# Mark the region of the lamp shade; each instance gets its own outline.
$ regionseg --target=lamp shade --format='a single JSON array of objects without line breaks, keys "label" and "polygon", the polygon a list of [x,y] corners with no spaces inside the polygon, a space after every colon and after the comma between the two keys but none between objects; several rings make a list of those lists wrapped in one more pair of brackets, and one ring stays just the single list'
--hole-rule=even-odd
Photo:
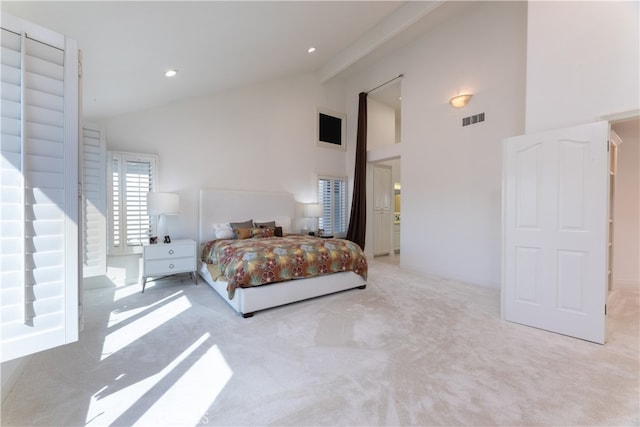
[{"label": "lamp shade", "polygon": [[316,203],[312,203],[310,204],[306,204],[305,207],[305,217],[307,217],[318,218],[322,216],[322,213],[323,209],[322,204]]},{"label": "lamp shade", "polygon": [[149,215],[175,215],[179,214],[179,195],[174,193],[149,192],[147,195],[147,211]]}]

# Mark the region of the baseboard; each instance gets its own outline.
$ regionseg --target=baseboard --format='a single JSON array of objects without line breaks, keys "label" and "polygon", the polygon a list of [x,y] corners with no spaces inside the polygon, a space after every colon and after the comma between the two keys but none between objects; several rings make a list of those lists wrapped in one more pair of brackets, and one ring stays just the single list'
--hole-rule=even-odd
[{"label": "baseboard", "polygon": [[20,358],[5,362],[0,365],[1,384],[0,388],[1,392],[1,401],[3,402],[10,392],[27,366],[30,358],[30,356]]}]

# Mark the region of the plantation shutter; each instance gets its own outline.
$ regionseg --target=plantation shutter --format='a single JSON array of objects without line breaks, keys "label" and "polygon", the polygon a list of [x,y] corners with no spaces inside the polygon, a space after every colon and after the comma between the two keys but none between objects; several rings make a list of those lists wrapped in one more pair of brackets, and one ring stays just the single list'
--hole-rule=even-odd
[{"label": "plantation shutter", "polygon": [[113,253],[131,253],[140,252],[143,242],[148,241],[151,234],[152,223],[147,211],[147,193],[154,190],[154,178],[157,160],[155,155],[112,152],[111,156],[111,169],[110,180],[112,213],[111,214],[111,249]]},{"label": "plantation shutter", "polygon": [[346,214],[346,180],[341,178],[325,177],[318,177],[318,189],[319,201],[323,207],[323,213],[319,220],[319,228],[323,229],[325,234],[338,235],[343,235],[346,231],[346,225],[347,221]]},{"label": "plantation shutter", "polygon": [[125,184],[125,206],[127,215],[126,242],[128,246],[138,246],[142,245],[143,241],[149,238],[150,232],[150,222],[146,204],[147,193],[152,190],[151,183],[151,164],[148,162],[126,159],[125,164],[126,181]]},{"label": "plantation shutter", "polygon": [[318,194],[319,202],[322,206],[322,216],[318,220],[318,227],[323,230],[325,234],[329,235],[332,233],[331,226],[330,211],[331,213],[331,194],[330,190],[331,186],[331,180],[326,178],[318,178]]},{"label": "plantation shutter", "polygon": [[82,250],[83,256],[83,277],[90,277],[106,274],[107,231],[106,226],[107,211],[106,202],[106,148],[104,133],[100,128],[94,125],[84,124],[83,132],[82,170],[83,174],[82,189],[83,195],[82,204],[83,226]]},{"label": "plantation shutter", "polygon": [[120,192],[121,160],[119,155],[112,155],[111,160],[111,164],[110,183],[109,188],[111,196],[111,209],[110,216],[111,224],[110,228],[111,244],[111,252],[116,253],[121,246],[120,237],[121,232],[120,225],[121,220],[120,217],[121,206],[120,197]]},{"label": "plantation shutter", "polygon": [[334,229],[333,233],[343,235],[347,230],[347,220],[346,197],[346,180],[342,179],[336,179],[334,182],[333,195],[334,193],[333,212],[333,219]]},{"label": "plantation shutter", "polygon": [[2,362],[32,353],[76,341],[78,337],[78,197],[78,52],[75,41],[3,13],[1,45],[1,96],[2,101],[0,150],[2,154],[0,227],[2,234],[0,246],[1,278],[0,293]]}]

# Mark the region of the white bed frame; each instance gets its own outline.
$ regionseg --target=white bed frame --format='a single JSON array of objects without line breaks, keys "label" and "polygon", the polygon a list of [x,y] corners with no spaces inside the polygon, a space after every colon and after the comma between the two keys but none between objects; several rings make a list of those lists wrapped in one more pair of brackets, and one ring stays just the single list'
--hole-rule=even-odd
[{"label": "white bed frame", "polygon": [[[214,239],[213,224],[244,221],[250,219],[259,222],[275,220],[277,224],[282,226],[284,232],[292,232],[292,226],[297,226],[297,203],[291,193],[265,192],[256,192],[214,189],[201,189],[199,201],[199,249],[207,242]],[[355,288],[365,289],[367,283],[362,277],[352,272],[343,272],[306,279],[299,279],[255,287],[236,289],[233,300],[228,298],[226,281],[212,280],[205,263],[200,263],[199,273],[208,284],[236,311],[246,317],[252,316],[254,312],[307,299]]]}]

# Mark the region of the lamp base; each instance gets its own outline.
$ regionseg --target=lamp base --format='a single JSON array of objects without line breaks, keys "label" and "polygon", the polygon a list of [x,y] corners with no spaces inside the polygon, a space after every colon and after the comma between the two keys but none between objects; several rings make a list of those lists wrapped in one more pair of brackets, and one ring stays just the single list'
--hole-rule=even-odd
[{"label": "lamp base", "polygon": [[158,218],[157,235],[161,238],[159,239],[164,239],[164,236],[166,236],[166,219],[164,214],[160,214]]}]

